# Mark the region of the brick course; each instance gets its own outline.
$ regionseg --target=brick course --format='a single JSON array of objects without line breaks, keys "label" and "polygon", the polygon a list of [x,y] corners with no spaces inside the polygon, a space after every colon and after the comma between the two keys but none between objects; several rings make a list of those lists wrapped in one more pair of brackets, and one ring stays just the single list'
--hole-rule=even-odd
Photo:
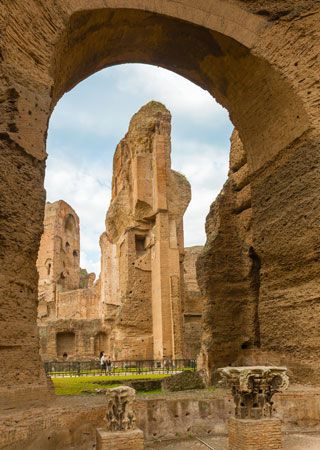
[{"label": "brick course", "polygon": [[278,419],[263,419],[259,420],[243,419],[229,418],[229,450],[279,450],[283,448],[282,444],[281,425],[281,421]]},{"label": "brick course", "polygon": [[102,429],[97,429],[97,450],[144,450],[144,438],[143,433],[140,429],[133,430],[114,432],[109,432]]}]

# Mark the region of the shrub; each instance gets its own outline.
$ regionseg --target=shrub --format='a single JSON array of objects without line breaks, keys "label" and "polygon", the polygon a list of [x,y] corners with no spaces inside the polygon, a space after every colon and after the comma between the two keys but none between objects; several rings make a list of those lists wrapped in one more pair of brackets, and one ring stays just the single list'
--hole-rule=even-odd
[{"label": "shrub", "polygon": [[163,380],[162,383],[162,387],[164,391],[179,391],[197,389],[204,389],[205,387],[203,380],[199,373],[190,371],[186,371],[174,375],[170,377]]}]

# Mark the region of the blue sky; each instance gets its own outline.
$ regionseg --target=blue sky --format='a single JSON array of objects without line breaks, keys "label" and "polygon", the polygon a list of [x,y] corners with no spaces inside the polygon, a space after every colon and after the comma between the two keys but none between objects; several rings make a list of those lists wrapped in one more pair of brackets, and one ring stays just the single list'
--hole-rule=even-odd
[{"label": "blue sky", "polygon": [[125,134],[131,117],[141,106],[151,100],[156,100],[165,104],[172,114],[172,168],[186,175],[192,187],[192,200],[185,215],[185,246],[200,245],[205,243],[205,219],[211,203],[219,192],[227,176],[228,166],[229,140],[232,128],[227,111],[217,104],[210,94],[182,77],[161,68],[139,64],[127,64],[102,70],[79,84],[62,98],[57,105],[50,119],[47,146],[48,157],[45,183],[48,201],[65,200],[73,207],[80,217],[81,242],[81,266],[98,274],[100,265],[99,237],[105,227],[104,221],[106,212],[109,205],[112,174],[112,159],[116,146]]}]

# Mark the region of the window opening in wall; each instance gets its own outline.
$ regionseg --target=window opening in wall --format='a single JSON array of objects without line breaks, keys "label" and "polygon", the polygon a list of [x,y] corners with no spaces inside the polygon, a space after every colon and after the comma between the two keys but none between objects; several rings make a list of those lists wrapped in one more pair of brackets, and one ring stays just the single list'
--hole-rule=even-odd
[{"label": "window opening in wall", "polygon": [[254,346],[252,342],[250,341],[245,341],[247,342],[243,342],[241,345],[241,349],[249,349],[254,348]]},{"label": "window opening in wall", "polygon": [[51,265],[49,262],[47,269],[47,274],[50,275],[51,271]]},{"label": "window opening in wall", "polygon": [[146,237],[141,235],[135,235],[135,244],[136,254],[139,256],[143,254],[146,250],[145,245],[146,247]]},{"label": "window opening in wall", "polygon": [[63,288],[65,287],[65,277],[66,279],[64,272],[61,272],[58,280],[58,284]]},{"label": "window opening in wall", "polygon": [[57,356],[62,356],[63,358],[66,353],[67,357],[69,355],[74,355],[75,353],[75,333],[73,332],[58,332],[56,336],[57,354]]},{"label": "window opening in wall", "polygon": [[107,336],[105,332],[98,332],[94,339],[94,351],[95,355],[99,355],[100,352],[103,351],[105,352],[107,349]]},{"label": "window opening in wall", "polygon": [[75,222],[75,220],[72,214],[68,214],[67,218],[65,220],[65,230],[71,232],[69,233],[73,233],[76,225]]}]

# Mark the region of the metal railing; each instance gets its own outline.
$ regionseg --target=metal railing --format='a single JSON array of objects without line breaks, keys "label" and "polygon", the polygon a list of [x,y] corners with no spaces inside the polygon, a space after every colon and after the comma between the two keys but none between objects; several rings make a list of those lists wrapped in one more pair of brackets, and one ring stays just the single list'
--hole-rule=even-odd
[{"label": "metal railing", "polygon": [[44,366],[47,376],[56,377],[95,376],[102,375],[118,376],[121,375],[125,376],[130,375],[165,374],[175,374],[187,370],[196,371],[196,361],[192,359],[178,359],[176,360],[148,360],[126,361],[112,361],[111,367],[102,368],[99,360],[77,361],[48,361],[44,363]]}]

